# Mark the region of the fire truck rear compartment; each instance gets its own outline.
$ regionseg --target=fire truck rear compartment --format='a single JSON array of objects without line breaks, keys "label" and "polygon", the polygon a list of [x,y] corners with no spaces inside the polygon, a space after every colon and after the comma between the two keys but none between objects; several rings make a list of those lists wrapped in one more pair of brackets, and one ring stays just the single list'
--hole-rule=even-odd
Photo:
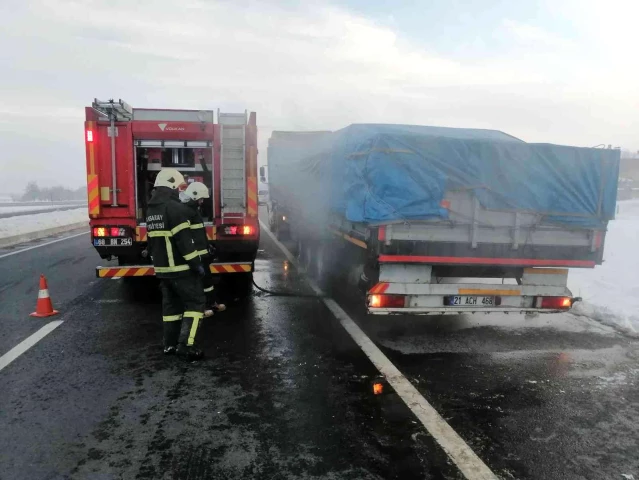
[{"label": "fire truck rear compartment", "polygon": [[201,212],[205,221],[212,221],[214,214],[214,199],[212,194],[213,186],[213,161],[211,148],[181,147],[153,147],[137,146],[135,150],[137,169],[137,222],[145,222],[148,203],[151,197],[155,179],[161,168],[171,167],[176,169],[182,173],[188,183],[197,181],[205,184],[209,190],[211,198],[204,201],[202,205]]}]

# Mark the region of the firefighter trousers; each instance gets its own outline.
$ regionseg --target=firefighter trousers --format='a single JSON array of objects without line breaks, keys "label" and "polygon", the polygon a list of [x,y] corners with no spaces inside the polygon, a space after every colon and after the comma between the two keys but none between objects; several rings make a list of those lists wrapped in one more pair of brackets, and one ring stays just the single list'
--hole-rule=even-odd
[{"label": "firefighter trousers", "polygon": [[197,331],[202,319],[205,306],[205,295],[203,291],[202,280],[195,274],[190,272],[189,275],[173,278],[162,278],[160,286],[162,294],[162,306],[164,341],[164,347],[181,345],[194,346]]},{"label": "firefighter trousers", "polygon": [[202,280],[203,286],[203,290],[205,294],[206,300],[206,306],[211,307],[216,304],[216,298],[214,284],[214,278],[210,270],[209,266],[213,259],[208,255],[201,257],[203,263],[205,267],[205,275]]}]

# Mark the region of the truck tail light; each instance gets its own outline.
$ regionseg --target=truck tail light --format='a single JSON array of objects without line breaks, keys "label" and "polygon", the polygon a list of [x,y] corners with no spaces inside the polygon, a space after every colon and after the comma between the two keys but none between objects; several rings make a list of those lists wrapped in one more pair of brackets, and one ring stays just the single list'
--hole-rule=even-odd
[{"label": "truck tail light", "polygon": [[224,235],[235,236],[250,236],[256,234],[256,228],[251,225],[230,225],[223,228]]},{"label": "truck tail light", "polygon": [[372,308],[405,308],[405,295],[379,295],[375,294],[369,296],[369,306]]},{"label": "truck tail light", "polygon": [[88,143],[92,143],[94,141],[94,137],[93,130],[86,130],[86,140]]},{"label": "truck tail light", "polygon": [[111,227],[110,230],[110,236],[113,237],[123,237],[127,236],[127,232],[125,228],[121,227]]},{"label": "truck tail light", "polygon": [[115,227],[102,226],[98,227],[95,227],[92,229],[93,237],[124,237],[128,236],[128,232],[127,228],[123,227]]},{"label": "truck tail light", "polygon": [[571,309],[573,301],[571,297],[541,297],[541,309]]}]

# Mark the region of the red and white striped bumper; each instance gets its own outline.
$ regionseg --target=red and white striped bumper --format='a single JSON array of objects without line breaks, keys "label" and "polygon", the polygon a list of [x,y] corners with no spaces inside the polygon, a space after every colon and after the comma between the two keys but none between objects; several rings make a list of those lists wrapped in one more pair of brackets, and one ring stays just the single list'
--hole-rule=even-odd
[{"label": "red and white striped bumper", "polygon": [[[96,276],[99,278],[112,278],[133,277],[154,276],[155,272],[153,266],[137,266],[115,267],[106,267],[98,266],[96,269]],[[239,273],[249,273],[253,271],[253,267],[252,263],[214,263],[210,264],[210,272],[216,274]]]}]

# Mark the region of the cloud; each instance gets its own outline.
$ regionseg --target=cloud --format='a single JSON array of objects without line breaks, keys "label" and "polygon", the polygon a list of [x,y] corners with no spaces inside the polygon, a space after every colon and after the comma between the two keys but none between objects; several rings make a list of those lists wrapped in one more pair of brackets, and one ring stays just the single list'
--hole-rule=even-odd
[{"label": "cloud", "polygon": [[562,37],[537,26],[529,24],[517,22],[509,19],[504,19],[503,26],[519,41],[537,47],[549,47],[558,48],[575,47],[574,41]]},{"label": "cloud", "polygon": [[[19,189],[28,180],[20,165],[31,161],[29,175],[44,184],[59,182],[77,186],[84,181],[83,108],[95,98],[122,98],[135,107],[153,107],[257,111],[262,153],[272,129],[336,129],[354,122],[413,123],[502,129],[527,140],[580,144],[631,142],[631,135],[617,126],[638,119],[627,101],[623,106],[611,103],[605,87],[611,83],[605,76],[584,87],[594,66],[575,57],[568,61],[547,51],[558,44],[570,49],[571,43],[540,28],[507,20],[502,26],[519,41],[527,55],[448,59],[431,46],[404,37],[397,30],[329,4],[310,3],[292,8],[270,2],[189,0],[178,4],[164,0],[123,1],[33,0],[27,5],[17,1],[0,6],[0,60],[9,74],[0,77],[0,142],[7,145],[0,160],[0,178]],[[47,152],[47,161],[38,164],[32,157]]]}]

